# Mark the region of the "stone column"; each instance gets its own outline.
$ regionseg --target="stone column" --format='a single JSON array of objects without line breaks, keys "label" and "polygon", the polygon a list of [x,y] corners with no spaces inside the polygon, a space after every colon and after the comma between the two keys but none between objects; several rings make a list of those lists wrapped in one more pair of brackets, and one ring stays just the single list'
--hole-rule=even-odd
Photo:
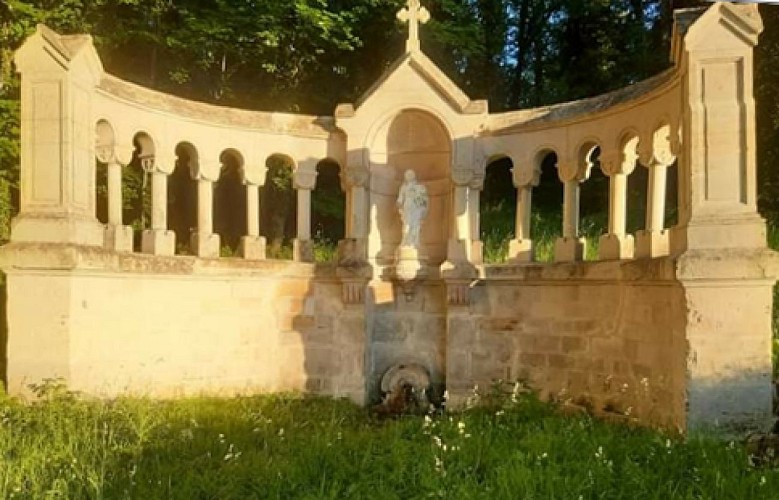
[{"label": "stone column", "polygon": [[[197,216],[197,231],[192,234],[190,243],[193,251],[198,257],[205,258],[218,258],[220,255],[220,250],[221,240],[219,235],[213,233],[213,215],[214,211],[213,202],[214,181],[204,176],[203,170],[194,176],[197,186],[197,205],[198,209]],[[220,169],[209,169],[218,172]]]},{"label": "stone column", "polygon": [[10,240],[17,242],[59,243],[102,247],[104,243],[104,228],[95,217],[95,125],[92,111],[96,88],[103,75],[103,67],[90,39],[83,37],[66,45],[61,36],[41,24],[15,54],[16,67],[21,75],[21,127],[20,212],[14,219]]},{"label": "stone column", "polygon": [[646,230],[638,231],[636,237],[636,258],[654,258],[669,255],[669,233],[664,229],[665,217],[667,182],[667,171],[671,164],[669,162],[670,158],[665,161],[658,161],[654,157],[649,163],[648,170],[649,170],[646,219]]},{"label": "stone column", "polygon": [[531,227],[532,193],[533,187],[537,186],[540,180],[540,170],[535,166],[529,169],[524,169],[517,163],[512,171],[514,184],[517,189],[515,233],[515,238],[510,242],[509,253],[509,258],[512,263],[531,262],[534,258],[534,249],[530,234]]},{"label": "stone column", "polygon": [[122,165],[128,163],[132,155],[132,147],[110,147],[104,150],[98,146],[97,154],[98,160],[106,164],[107,168],[108,210],[108,222],[105,226],[104,239],[104,245],[106,249],[119,252],[133,252],[133,232],[132,227],[123,225],[122,182]]},{"label": "stone column", "polygon": [[[562,166],[557,168],[564,185],[563,226],[563,236],[555,241],[554,258],[555,262],[571,262],[584,260],[586,246],[586,240],[579,237],[579,208],[580,182],[584,177],[574,167],[566,166]],[[574,168],[573,173],[569,171]]]},{"label": "stone column", "polygon": [[368,195],[369,172],[368,168],[360,164],[347,166],[342,172],[341,177],[342,188],[346,194],[346,239],[339,243],[339,261],[347,260],[351,262],[367,260],[367,242],[369,230]]},{"label": "stone column", "polygon": [[244,259],[251,260],[262,260],[266,258],[266,239],[260,236],[260,215],[259,192],[260,186],[247,180],[245,181],[247,201],[247,235],[241,239],[240,253]]},{"label": "stone column", "polygon": [[160,169],[154,156],[141,159],[144,171],[150,173],[152,185],[152,206],[151,229],[144,230],[142,236],[142,253],[163,256],[171,256],[175,254],[175,232],[167,230],[167,186],[168,174]]},{"label": "stone column", "polygon": [[311,238],[311,193],[316,184],[317,173],[314,165],[300,165],[294,174],[294,186],[297,191],[297,237],[294,242],[294,260],[301,262],[313,262],[313,242]]},{"label": "stone column", "polygon": [[485,173],[482,172],[475,173],[470,185],[468,207],[470,214],[470,235],[471,241],[470,245],[471,251],[471,262],[475,264],[483,264],[483,243],[480,238],[480,227],[481,223],[480,212],[480,203],[481,193],[483,189]]},{"label": "stone column", "polygon": [[470,252],[470,246],[469,242],[470,234],[470,215],[468,207],[469,186],[473,178],[473,172],[470,168],[460,167],[455,167],[452,171],[452,181],[454,185],[452,204],[453,225],[451,235],[448,241],[447,256],[447,261],[452,264],[469,262]]},{"label": "stone column", "polygon": [[634,170],[638,155],[636,149],[638,142],[636,137],[625,145],[622,151],[606,151],[601,157],[601,165],[604,172],[609,178],[610,183],[609,196],[609,222],[608,233],[600,237],[599,246],[599,260],[623,260],[632,259],[634,255],[634,237],[626,234],[627,202],[627,189],[628,175]]},{"label": "stone column", "polygon": [[368,169],[361,165],[347,167],[344,177],[344,186],[349,198],[349,211],[347,215],[349,222],[348,226],[349,228],[348,237],[360,240],[367,238],[368,234],[368,190],[369,173]]}]

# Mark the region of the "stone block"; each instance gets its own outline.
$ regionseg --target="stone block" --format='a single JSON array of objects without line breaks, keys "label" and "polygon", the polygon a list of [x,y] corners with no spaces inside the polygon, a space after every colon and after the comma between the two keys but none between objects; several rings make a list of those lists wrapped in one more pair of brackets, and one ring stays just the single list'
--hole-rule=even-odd
[{"label": "stone block", "polygon": [[583,260],[586,252],[586,240],[583,238],[558,238],[555,243],[554,250],[554,258],[555,262],[578,262]]},{"label": "stone block", "polygon": [[146,254],[161,256],[173,256],[175,253],[175,234],[173,231],[161,230],[144,230],[142,234],[142,252]]},{"label": "stone block", "polygon": [[193,233],[191,236],[191,240],[190,244],[194,254],[201,258],[219,258],[220,254],[220,237],[218,234],[208,233]]},{"label": "stone block", "polygon": [[561,341],[562,343],[562,352],[568,354],[581,352],[586,351],[589,343],[587,338],[583,337],[567,336],[569,337],[563,337]]},{"label": "stone block", "polygon": [[542,354],[521,353],[519,357],[519,364],[525,367],[536,368],[541,368],[546,366],[546,356]]},{"label": "stone block", "polygon": [[600,237],[598,252],[598,258],[603,261],[610,260],[631,260],[634,256],[634,239],[632,235],[621,236],[614,234],[605,234]]},{"label": "stone block", "polygon": [[105,226],[104,239],[104,244],[105,248],[112,251],[130,253],[133,251],[133,230],[131,226],[111,225],[110,224]]},{"label": "stone block", "polygon": [[313,240],[307,240],[293,239],[293,260],[297,262],[314,262],[313,247]]},{"label": "stone block", "polygon": [[267,243],[265,237],[259,237],[245,236],[241,238],[239,250],[239,255],[246,260],[266,260],[266,255]]},{"label": "stone block", "polygon": [[564,355],[554,354],[550,354],[548,357],[548,364],[550,368],[557,370],[566,370],[572,365],[572,361],[570,357]]}]

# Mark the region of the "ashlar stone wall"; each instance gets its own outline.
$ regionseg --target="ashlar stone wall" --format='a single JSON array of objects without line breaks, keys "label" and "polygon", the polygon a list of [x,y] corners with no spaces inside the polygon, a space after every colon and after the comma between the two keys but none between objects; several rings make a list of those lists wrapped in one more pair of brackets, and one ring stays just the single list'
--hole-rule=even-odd
[{"label": "ashlar stone wall", "polygon": [[597,412],[629,416],[662,425],[677,425],[684,421],[686,368],[685,311],[684,291],[674,276],[673,262],[667,258],[651,261],[542,266],[506,266],[490,269],[487,279],[473,286],[471,306],[460,308],[449,316],[447,346],[447,383],[452,405],[460,405],[471,395],[474,386],[487,391],[495,380],[523,380],[544,397],[584,407]]}]

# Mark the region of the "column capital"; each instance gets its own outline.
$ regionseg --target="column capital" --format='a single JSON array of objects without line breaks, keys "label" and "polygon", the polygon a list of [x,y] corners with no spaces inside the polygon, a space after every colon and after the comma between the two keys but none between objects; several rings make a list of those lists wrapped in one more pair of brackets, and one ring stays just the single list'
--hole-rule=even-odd
[{"label": "column capital", "polygon": [[539,166],[532,166],[529,168],[524,168],[520,165],[515,164],[514,168],[511,169],[513,183],[516,188],[534,187],[539,185],[541,172]]},{"label": "column capital", "polygon": [[638,151],[634,149],[628,149],[621,151],[615,149],[604,151],[600,157],[600,161],[601,169],[606,176],[611,177],[615,175],[629,175],[634,171],[636,163],[639,157]]},{"label": "column capital", "polygon": [[213,162],[205,163],[195,160],[191,160],[188,166],[191,178],[196,181],[200,181],[202,180],[210,182],[217,182],[221,171],[221,163]]},{"label": "column capital", "polygon": [[351,165],[341,170],[341,177],[344,187],[357,187],[359,188],[366,187],[370,178],[370,173],[368,168],[363,165]]},{"label": "column capital", "polygon": [[451,173],[452,180],[455,185],[459,187],[468,187],[471,183],[474,177],[474,173],[472,169],[468,167],[454,166]]},{"label": "column capital", "polygon": [[318,174],[315,170],[299,168],[295,172],[293,177],[294,183],[294,188],[297,190],[306,190],[310,191],[314,189],[316,185],[316,181]]}]

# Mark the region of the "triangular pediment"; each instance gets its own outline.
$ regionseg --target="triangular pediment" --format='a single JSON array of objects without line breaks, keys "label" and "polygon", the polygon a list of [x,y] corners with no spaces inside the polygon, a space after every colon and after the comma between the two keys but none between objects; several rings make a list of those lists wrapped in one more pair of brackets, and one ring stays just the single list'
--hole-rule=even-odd
[{"label": "triangular pediment", "polygon": [[[472,100],[431,60],[422,51],[411,51],[403,55],[392,64],[379,80],[374,83],[353,105],[341,105],[336,112],[336,116],[345,116],[353,113],[365,106],[375,99],[386,99],[383,90],[388,89],[393,89],[386,94],[392,94],[392,98],[402,104],[403,97],[396,92],[398,81],[403,81],[409,88],[419,85],[423,85],[433,90],[437,96],[457,113],[462,114],[482,114],[487,113],[488,109],[487,101],[479,100]],[[416,97],[409,92],[409,99]]]}]

